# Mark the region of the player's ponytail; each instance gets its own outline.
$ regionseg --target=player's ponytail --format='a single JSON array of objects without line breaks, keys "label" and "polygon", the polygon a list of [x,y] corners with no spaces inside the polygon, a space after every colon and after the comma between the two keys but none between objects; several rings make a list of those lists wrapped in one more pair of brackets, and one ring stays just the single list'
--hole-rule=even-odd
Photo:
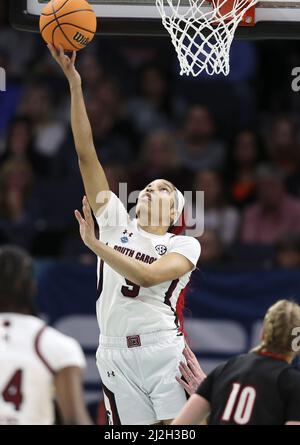
[{"label": "player's ponytail", "polygon": [[174,235],[181,235],[185,231],[187,226],[186,225],[184,211],[181,216],[180,225],[178,221],[176,224],[177,225],[171,225],[168,230],[168,232],[173,234]]},{"label": "player's ponytail", "polygon": [[287,300],[281,300],[270,307],[265,316],[263,323],[263,334],[261,344],[252,350],[254,352],[266,352],[278,354],[290,354],[295,352],[292,347],[295,336],[293,333],[294,328],[300,327],[300,306],[295,302]]}]

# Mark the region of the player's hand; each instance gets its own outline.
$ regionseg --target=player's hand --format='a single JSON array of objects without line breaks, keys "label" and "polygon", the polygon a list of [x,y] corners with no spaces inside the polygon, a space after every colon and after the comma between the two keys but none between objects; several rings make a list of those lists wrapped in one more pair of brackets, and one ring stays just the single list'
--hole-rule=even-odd
[{"label": "player's hand", "polygon": [[95,244],[97,241],[95,234],[94,221],[92,215],[91,208],[85,195],[82,202],[83,206],[82,208],[84,217],[82,217],[81,213],[77,210],[75,210],[75,216],[79,224],[80,234],[84,244],[92,250],[94,249]]},{"label": "player's hand", "polygon": [[189,395],[191,395],[195,393],[199,386],[206,377],[206,375],[203,371],[195,355],[192,351],[186,343],[186,345],[183,354],[186,360],[187,364],[183,362],[180,363],[179,368],[183,378],[187,381],[186,382],[180,377],[176,376],[176,379],[180,385],[184,388]]},{"label": "player's hand", "polygon": [[61,45],[57,49],[51,44],[47,44],[48,48],[52,56],[62,69],[69,82],[70,86],[81,85],[81,78],[78,72],[75,67],[76,56],[76,52],[73,51],[71,58],[66,55]]}]

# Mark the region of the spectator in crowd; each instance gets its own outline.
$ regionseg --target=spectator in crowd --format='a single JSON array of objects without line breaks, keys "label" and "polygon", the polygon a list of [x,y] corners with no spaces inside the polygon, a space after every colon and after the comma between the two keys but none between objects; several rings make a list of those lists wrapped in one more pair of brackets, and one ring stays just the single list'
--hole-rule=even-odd
[{"label": "spectator in crowd", "polygon": [[24,33],[13,28],[9,22],[8,17],[9,9],[10,5],[9,2],[1,1],[0,4],[0,51],[10,52],[8,71],[9,77],[21,80],[27,74],[30,62],[36,54],[35,53],[36,45],[39,40],[33,33]]},{"label": "spectator in crowd", "polygon": [[211,170],[204,170],[198,172],[195,177],[194,186],[194,190],[204,191],[204,230],[208,229],[215,230],[218,234],[222,243],[229,245],[235,240],[239,224],[239,215],[237,211],[227,203],[221,176],[217,171]]},{"label": "spectator in crowd", "polygon": [[11,120],[9,125],[7,128],[5,141],[4,148],[3,152],[0,158],[0,163],[10,158],[26,159],[30,158],[32,153],[33,139],[33,132],[30,120],[28,118],[19,116],[21,117],[16,117]]},{"label": "spectator in crowd", "polygon": [[[21,82],[17,79],[10,75],[10,71],[11,55],[6,49],[2,49],[0,44],[0,67],[5,70],[5,78],[1,78],[0,103],[0,135],[5,130],[16,111],[20,100],[22,96],[23,86]],[[3,76],[2,72],[0,76]],[[1,30],[0,35],[1,37]]]},{"label": "spectator in crowd", "polygon": [[41,171],[45,171],[47,168],[46,162],[45,158],[34,150],[34,136],[31,122],[29,118],[21,116],[18,116],[12,119],[7,129],[4,150],[0,158],[0,163],[5,161],[8,159],[15,159],[24,160],[30,163],[36,175]]},{"label": "spectator in crowd", "polygon": [[[112,164],[122,163],[127,164],[131,161],[133,151],[138,145],[135,132],[131,122],[125,114],[124,100],[117,82],[110,80],[104,78],[102,82],[98,85],[93,87],[93,94],[87,102],[87,108],[94,134],[96,147],[101,156],[102,162],[106,164]],[[77,178],[81,183],[78,167],[78,162],[76,154],[74,150],[74,142],[70,126],[65,140],[64,140],[60,154],[57,158],[56,167],[59,176]],[[68,115],[70,105],[68,103]]]},{"label": "spectator in crowd", "polygon": [[134,175],[134,180],[138,189],[143,189],[145,182],[149,183],[157,178],[165,178],[178,186],[183,191],[191,190],[192,184],[193,172],[182,166],[177,147],[172,133],[165,130],[157,130],[151,134],[146,138],[142,147],[139,161],[136,167],[136,171]]},{"label": "spectator in crowd", "polygon": [[[96,52],[92,49],[91,51],[89,46],[86,50],[78,54],[78,67],[85,86],[86,86],[85,95],[88,101],[93,99],[97,95],[97,91],[103,84],[106,80],[106,75],[104,68],[99,59]],[[41,61],[44,76],[47,76],[47,79],[51,79],[51,85],[55,82],[55,86],[59,91],[63,91],[63,87],[65,84],[65,80],[61,72],[57,67],[49,53],[47,53],[47,58]],[[63,94],[60,102],[56,108],[56,116],[67,125],[70,123],[70,116],[69,112],[70,108],[70,99],[67,95]]]},{"label": "spectator in crowd", "polygon": [[269,137],[267,139],[267,146],[270,159],[274,166],[281,170],[288,175],[293,174],[299,165],[300,155],[300,146],[298,138],[296,123],[291,119],[285,116],[281,116],[274,121]]},{"label": "spectator in crowd", "polygon": [[126,143],[130,145],[136,154],[137,154],[139,146],[139,138],[132,120],[127,116],[126,103],[119,84],[117,81],[110,79],[106,79],[99,85],[97,90],[95,93],[96,98],[102,103],[105,109],[113,116],[114,122],[113,133],[123,138]]},{"label": "spectator in crowd", "polygon": [[93,131],[94,141],[96,149],[100,154],[103,165],[117,161],[117,162],[127,165],[132,161],[132,149],[130,143],[122,138],[122,136],[115,132],[116,118],[112,111],[106,108],[104,103],[96,98],[95,98],[87,102],[87,110]]},{"label": "spectator in crowd", "polygon": [[222,143],[216,139],[216,127],[212,117],[209,111],[206,107],[198,105],[193,105],[188,111],[183,125],[181,137],[179,143],[180,153],[184,166],[194,171],[208,169],[217,169],[223,167],[224,155],[224,147]]},{"label": "spectator in crowd", "polygon": [[286,234],[280,238],[276,245],[276,265],[283,268],[287,269],[294,268],[300,268],[300,234]]},{"label": "spectator in crowd", "polygon": [[287,179],[286,182],[288,192],[297,197],[300,198],[300,161],[294,174],[290,175]]},{"label": "spectator in crowd", "polygon": [[171,130],[182,117],[185,110],[185,106],[182,100],[174,94],[171,93],[170,83],[166,72],[157,65],[153,64],[148,64],[143,67],[140,76],[140,95],[128,101],[128,114],[131,118],[141,136],[144,136],[158,129],[165,128]]},{"label": "spectator in crowd", "polygon": [[255,197],[256,182],[255,173],[259,162],[264,161],[264,152],[262,144],[257,134],[250,130],[243,130],[236,135],[233,144],[231,151],[229,152],[227,170],[227,180],[230,186],[230,193],[232,201],[237,207],[241,208],[253,202]]},{"label": "spectator in crowd", "polygon": [[104,168],[107,179],[110,186],[110,190],[118,196],[120,195],[119,186],[122,184],[127,184],[128,189],[128,193],[131,189],[131,183],[130,179],[131,179],[127,169],[121,164],[115,162],[115,163],[106,164]]},{"label": "spectator in crowd", "polygon": [[54,104],[54,95],[49,86],[42,84],[32,84],[27,86],[19,111],[23,115],[29,118],[32,122],[35,139],[34,150],[39,156],[44,158],[39,174],[43,176],[55,174],[55,159],[59,154],[63,142],[66,136],[66,127],[64,123],[56,118]]},{"label": "spectator in crowd", "polygon": [[300,233],[300,200],[292,197],[286,192],[282,173],[274,167],[266,165],[261,165],[257,172],[257,187],[258,197],[257,202],[245,209],[243,219],[241,234],[241,240],[246,243],[252,243],[275,244],[284,233]]},{"label": "spectator in crowd", "polygon": [[30,165],[27,161],[19,159],[14,159],[5,161],[0,170],[0,230],[3,236],[7,241],[26,248],[30,249],[34,234],[34,222],[37,215],[37,207],[31,199],[33,185],[34,179],[32,170]]},{"label": "spectator in crowd", "polygon": [[202,235],[198,239],[201,245],[201,258],[199,258],[198,267],[204,266],[218,265],[223,262],[224,256],[224,252],[222,243],[219,235],[217,231],[210,229],[206,229]]},{"label": "spectator in crowd", "polygon": [[80,72],[83,82],[85,86],[85,94],[88,100],[92,98],[96,92],[100,85],[102,85],[105,79],[105,73],[104,68],[100,62],[98,57],[96,53],[87,51],[81,53],[79,59],[78,64],[78,68]]}]

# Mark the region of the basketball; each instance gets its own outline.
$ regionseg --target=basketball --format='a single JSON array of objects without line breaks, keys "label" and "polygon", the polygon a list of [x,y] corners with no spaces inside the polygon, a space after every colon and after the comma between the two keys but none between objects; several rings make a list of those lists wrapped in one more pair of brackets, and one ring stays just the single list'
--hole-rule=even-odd
[{"label": "basketball", "polygon": [[83,49],[93,38],[95,34],[97,26],[97,21],[96,16],[92,8],[86,0],[51,0],[44,8],[40,17],[40,31],[44,40],[57,48],[60,44],[65,51],[77,51]]}]

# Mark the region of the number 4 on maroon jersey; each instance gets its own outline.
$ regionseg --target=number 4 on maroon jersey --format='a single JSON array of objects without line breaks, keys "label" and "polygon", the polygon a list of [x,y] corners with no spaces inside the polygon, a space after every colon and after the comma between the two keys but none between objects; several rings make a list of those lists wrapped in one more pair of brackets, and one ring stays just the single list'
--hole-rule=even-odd
[{"label": "number 4 on maroon jersey", "polygon": [[10,379],[5,387],[2,392],[2,396],[5,401],[9,403],[13,403],[16,410],[19,411],[23,400],[23,395],[21,391],[22,379],[23,371],[19,368],[13,375]]}]

